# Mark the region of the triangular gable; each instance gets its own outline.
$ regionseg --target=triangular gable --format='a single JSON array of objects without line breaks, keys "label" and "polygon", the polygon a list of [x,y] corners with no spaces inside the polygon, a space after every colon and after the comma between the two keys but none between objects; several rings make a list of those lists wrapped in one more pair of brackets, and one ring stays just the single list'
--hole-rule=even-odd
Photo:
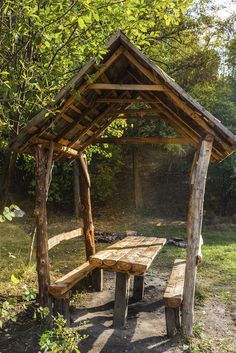
[{"label": "triangular gable", "polygon": [[[99,67],[94,59],[84,66],[57,95],[52,105],[35,116],[21,132],[17,138],[11,143],[10,148],[16,151],[30,153],[35,143],[43,143],[47,148],[53,140],[56,157],[58,159],[65,156],[70,160],[78,157],[85,148],[94,142],[117,117],[120,111],[127,110],[133,100],[148,101],[149,110],[156,111],[155,115],[167,120],[170,125],[174,127],[178,134],[188,139],[191,144],[198,145],[201,139],[210,133],[214,138],[212,154],[212,161],[220,161],[236,150],[236,137],[213,116],[191,97],[165,73],[137,49],[122,32],[119,31],[108,40],[108,51]],[[48,109],[57,111],[57,114],[48,114]]]}]

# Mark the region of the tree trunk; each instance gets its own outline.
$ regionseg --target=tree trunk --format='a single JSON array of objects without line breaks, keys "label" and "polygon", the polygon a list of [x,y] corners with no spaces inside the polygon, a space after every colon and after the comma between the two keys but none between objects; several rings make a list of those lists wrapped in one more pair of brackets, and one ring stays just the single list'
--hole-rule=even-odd
[{"label": "tree trunk", "polygon": [[46,200],[47,198],[46,173],[47,174],[46,160],[47,160],[45,151],[42,145],[35,145],[35,167],[36,189],[36,203],[35,207],[36,225],[36,248],[37,270],[38,275],[39,297],[39,304],[43,307],[49,307],[51,310],[51,303],[48,291],[48,287],[50,283],[48,252],[47,220]]},{"label": "tree trunk", "polygon": [[2,203],[2,210],[8,203],[12,203],[12,200],[10,196],[10,193],[12,185],[14,185],[15,169],[17,157],[17,153],[15,152],[10,152],[7,154],[6,161],[6,167],[7,165],[3,178],[2,198],[3,202]]},{"label": "tree trunk", "polygon": [[198,262],[198,258],[201,245],[201,237],[203,213],[203,209],[205,189],[208,167],[211,155],[213,140],[212,136],[207,136],[201,143],[198,153],[195,154],[191,171],[191,190],[188,213],[187,226],[187,230],[188,242],[184,289],[183,308],[183,317],[182,326],[184,337],[190,337],[193,333],[194,307],[195,282],[196,280],[196,267]]},{"label": "tree trunk", "polygon": [[75,215],[76,219],[78,219],[80,214],[80,210],[81,200],[80,191],[79,174],[79,169],[78,162],[76,159],[73,163],[73,178],[74,196],[74,207]]},{"label": "tree trunk", "polygon": [[139,165],[138,150],[139,149],[135,148],[133,150],[133,172],[134,190],[135,208],[137,209],[141,209],[143,206],[143,202],[142,187],[140,175],[139,170]]}]

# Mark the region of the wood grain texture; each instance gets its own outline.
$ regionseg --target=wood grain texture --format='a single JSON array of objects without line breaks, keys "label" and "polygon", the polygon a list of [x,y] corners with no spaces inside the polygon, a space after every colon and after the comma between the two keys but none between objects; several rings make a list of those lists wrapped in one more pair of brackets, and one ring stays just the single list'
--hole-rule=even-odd
[{"label": "wood grain texture", "polygon": [[115,300],[114,307],[114,311],[113,324],[114,328],[122,328],[126,323],[128,311],[129,288],[130,286],[130,276],[126,273],[117,273],[116,276]]},{"label": "wood grain texture", "polygon": [[186,266],[184,290],[183,315],[183,333],[185,337],[190,337],[193,333],[194,309],[194,300],[196,277],[196,268],[201,245],[201,238],[203,214],[203,209],[206,181],[208,168],[211,156],[213,141],[213,137],[208,135],[200,144],[199,149],[198,158],[194,157],[194,165],[192,169],[191,191],[189,203],[187,225],[188,244]]},{"label": "wood grain texture", "polygon": [[133,275],[143,275],[150,266],[152,262],[155,257],[159,252],[167,240],[163,238],[148,237],[130,236],[132,237],[127,237],[120,241],[90,257],[89,262],[98,267],[110,269],[114,271],[121,272],[126,272]]},{"label": "wood grain texture", "polygon": [[174,263],[168,282],[163,298],[164,300],[165,306],[171,308],[175,308],[180,307],[181,304],[183,300],[184,281],[185,275],[186,261],[181,259],[176,259]]},{"label": "wood grain texture", "polygon": [[84,231],[83,228],[79,228],[68,232],[58,234],[48,240],[48,250],[52,249],[53,247],[57,245],[63,241],[72,239],[76,237],[84,235]]},{"label": "wood grain texture", "polygon": [[96,268],[92,266],[88,261],[86,262],[59,279],[53,284],[49,286],[49,293],[54,297],[59,297],[63,295],[70,290],[73,286],[84,278],[92,271]]}]

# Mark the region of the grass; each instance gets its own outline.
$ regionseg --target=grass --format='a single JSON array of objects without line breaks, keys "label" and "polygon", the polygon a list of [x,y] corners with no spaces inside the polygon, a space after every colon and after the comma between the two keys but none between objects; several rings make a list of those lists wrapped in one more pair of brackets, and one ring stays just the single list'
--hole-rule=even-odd
[{"label": "grass", "polygon": [[[236,290],[236,229],[226,225],[213,228],[207,228],[203,229],[204,244],[203,249],[203,264],[199,266],[196,291],[196,306],[201,307],[208,299],[215,298],[228,305],[236,300],[235,296]],[[1,249],[0,258],[0,292],[2,296],[14,295],[19,294],[25,283],[33,287],[37,286],[35,266],[26,267],[30,238],[29,234],[33,227],[33,220],[28,219],[23,222],[19,220],[9,223],[0,224]],[[112,216],[106,215],[96,220],[95,225],[97,229],[111,231],[137,230],[141,235],[164,237],[185,237],[185,222],[174,222],[132,214],[128,217],[122,214]],[[57,279],[85,261],[85,249],[82,241],[73,239],[57,246],[49,252],[51,279]],[[231,341],[213,339],[205,334],[200,323],[196,321],[195,328],[196,337],[189,344],[189,353],[208,353],[213,352],[228,353],[235,352],[231,348]],[[184,258],[187,250],[170,245],[164,247],[153,263],[153,271],[163,273],[169,273],[173,262],[177,258]],[[51,220],[49,227],[50,236],[75,228],[77,224],[69,218],[59,218]],[[12,274],[21,279],[20,285],[14,286],[10,280]],[[74,299],[75,305],[77,300],[83,300],[84,293],[77,293]],[[107,244],[97,244],[97,250],[103,248]]]}]

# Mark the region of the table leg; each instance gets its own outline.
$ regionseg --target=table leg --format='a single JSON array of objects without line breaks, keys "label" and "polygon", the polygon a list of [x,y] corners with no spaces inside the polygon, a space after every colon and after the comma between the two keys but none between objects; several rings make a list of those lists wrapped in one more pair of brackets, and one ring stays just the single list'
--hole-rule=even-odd
[{"label": "table leg", "polygon": [[92,271],[92,285],[96,292],[97,291],[103,291],[103,269],[97,268]]},{"label": "table leg", "polygon": [[144,295],[144,276],[134,276],[133,294],[133,302],[136,302],[142,300]]},{"label": "table leg", "polygon": [[129,291],[130,281],[130,277],[131,276],[126,273],[117,272],[116,275],[116,281],[115,296],[114,313],[113,324],[114,328],[116,328],[123,327],[125,324],[127,319],[128,307]]}]

